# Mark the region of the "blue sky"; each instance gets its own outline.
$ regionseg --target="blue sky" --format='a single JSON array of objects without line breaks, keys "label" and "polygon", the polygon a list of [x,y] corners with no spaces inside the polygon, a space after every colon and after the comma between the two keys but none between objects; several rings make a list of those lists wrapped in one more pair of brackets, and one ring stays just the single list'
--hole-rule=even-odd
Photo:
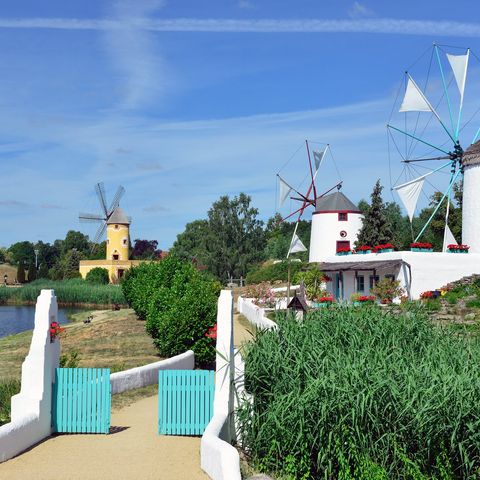
[{"label": "blue sky", "polygon": [[[158,239],[160,248],[168,249],[187,222],[204,217],[212,202],[222,194],[250,193],[264,220],[275,212],[275,174],[305,140],[330,143],[347,194],[354,202],[368,196],[377,177],[386,185],[385,199],[390,200],[390,172],[385,128],[405,69],[434,42],[469,47],[480,55],[480,11],[466,1],[433,1],[417,2],[353,1],[169,0],[66,1],[3,0],[0,15],[0,162],[3,180],[0,191],[0,245],[7,246],[22,239],[52,241],[74,228],[93,235],[94,229],[77,222],[78,211],[98,211],[93,186],[98,181],[104,181],[110,198],[119,183],[127,189],[122,205],[133,218],[132,238]],[[283,173],[298,184],[307,169],[305,153],[300,149]],[[338,176],[330,158],[319,178],[319,191],[336,182]],[[428,63],[423,57],[417,66],[420,80],[427,75]],[[466,111],[480,106],[480,95],[471,94]],[[393,177],[402,169],[395,158]],[[479,74],[478,61],[471,72]],[[436,138],[442,133],[435,129],[431,134]]]}]

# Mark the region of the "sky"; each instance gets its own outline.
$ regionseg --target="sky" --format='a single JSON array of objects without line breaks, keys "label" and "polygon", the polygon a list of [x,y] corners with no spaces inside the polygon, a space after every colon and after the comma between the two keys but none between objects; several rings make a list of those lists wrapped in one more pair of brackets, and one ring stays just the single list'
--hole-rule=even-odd
[{"label": "sky", "polygon": [[[442,91],[438,69],[430,74],[429,61],[433,43],[469,48],[480,56],[480,9],[471,8],[472,1],[435,1],[413,2],[296,0],[69,0],[2,0],[0,15],[0,173],[0,246],[24,240],[51,242],[73,228],[93,236],[95,227],[78,222],[78,212],[100,213],[93,186],[103,180],[110,200],[120,184],[127,190],[120,206],[132,217],[131,238],[157,239],[161,249],[169,249],[187,222],[206,217],[211,204],[222,195],[249,194],[265,221],[276,212],[277,172],[297,187],[308,172],[305,138],[317,151],[328,142],[332,151],[317,178],[317,189],[322,192],[343,179],[343,192],[354,202],[368,197],[377,178],[383,182],[385,200],[393,200],[390,188],[404,168],[400,156],[389,153],[386,129],[407,69],[413,63],[419,85],[430,78],[432,95]],[[467,83],[464,120],[480,106],[480,64],[472,55],[470,72],[479,79]],[[444,142],[441,128],[425,121],[425,136],[438,145]],[[468,127],[474,132],[480,125],[480,118],[473,118]],[[466,128],[464,145],[468,146],[474,135]],[[294,205],[286,203],[281,212],[285,215]],[[446,71],[447,80],[451,88],[452,74]],[[440,174],[436,186],[446,184]],[[456,51],[443,46],[441,53]]]}]

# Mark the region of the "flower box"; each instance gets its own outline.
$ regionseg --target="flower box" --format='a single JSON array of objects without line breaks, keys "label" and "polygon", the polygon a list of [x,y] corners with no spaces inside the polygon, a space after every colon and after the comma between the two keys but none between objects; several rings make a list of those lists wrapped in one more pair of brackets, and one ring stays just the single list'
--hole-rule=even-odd
[{"label": "flower box", "polygon": [[377,253],[387,253],[392,252],[394,251],[394,247],[392,244],[388,243],[387,244],[383,244],[377,245],[374,247],[374,252]]},{"label": "flower box", "polygon": [[433,247],[431,243],[425,242],[415,242],[410,244],[410,250],[413,252],[433,252]]},{"label": "flower box", "polygon": [[348,251],[338,251],[337,250],[336,255],[340,256],[351,255],[352,253],[352,251],[350,250]]},{"label": "flower box", "polygon": [[368,245],[363,245],[357,248],[356,248],[355,252],[358,254],[365,254],[372,253],[373,247],[372,247]]},{"label": "flower box", "polygon": [[413,252],[433,252],[433,248],[421,248],[411,247],[410,251],[411,250]]},{"label": "flower box", "polygon": [[372,253],[372,252],[371,248],[370,250],[358,250],[357,249],[356,254],[368,254]]},{"label": "flower box", "polygon": [[447,248],[449,253],[468,253],[469,248],[471,248],[467,245],[459,244],[451,244],[447,246]]},{"label": "flower box", "polygon": [[389,253],[394,251],[394,249],[392,248],[389,248],[385,249],[377,250],[377,253]]}]

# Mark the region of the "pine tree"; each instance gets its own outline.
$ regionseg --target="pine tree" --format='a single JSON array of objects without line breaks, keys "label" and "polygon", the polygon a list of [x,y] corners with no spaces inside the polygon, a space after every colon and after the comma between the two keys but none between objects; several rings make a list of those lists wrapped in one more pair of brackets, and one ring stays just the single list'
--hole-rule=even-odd
[{"label": "pine tree", "polygon": [[17,282],[20,283],[25,283],[26,278],[25,268],[23,262],[21,262],[23,261],[19,262],[17,270]]},{"label": "pine tree", "polygon": [[28,282],[32,282],[32,281],[36,280],[37,276],[37,271],[35,265],[32,263],[29,264],[28,273]]},{"label": "pine tree", "polygon": [[356,246],[367,245],[374,246],[379,244],[383,244],[393,242],[393,235],[390,223],[388,219],[386,208],[381,195],[383,188],[378,179],[371,194],[371,203],[366,211],[364,215],[363,223],[356,242]]},{"label": "pine tree", "polygon": [[48,267],[45,263],[41,263],[37,274],[37,278],[49,278],[49,271]]},{"label": "pine tree", "polygon": [[78,278],[81,276],[79,272],[79,267],[80,257],[78,252],[76,248],[72,248],[65,258],[66,262],[64,275],[64,279]]}]

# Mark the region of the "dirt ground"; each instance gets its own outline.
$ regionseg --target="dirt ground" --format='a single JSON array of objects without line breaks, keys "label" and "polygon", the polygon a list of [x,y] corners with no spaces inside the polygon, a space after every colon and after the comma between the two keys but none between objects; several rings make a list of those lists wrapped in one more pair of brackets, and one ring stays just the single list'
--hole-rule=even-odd
[{"label": "dirt ground", "polygon": [[193,480],[210,478],[200,469],[200,437],[162,436],[157,433],[157,408],[158,397],[155,395],[138,401],[112,414],[112,433],[108,435],[89,435],[81,434],[53,436],[24,453],[0,465],[0,479],[17,480],[98,480],[141,480]]}]

